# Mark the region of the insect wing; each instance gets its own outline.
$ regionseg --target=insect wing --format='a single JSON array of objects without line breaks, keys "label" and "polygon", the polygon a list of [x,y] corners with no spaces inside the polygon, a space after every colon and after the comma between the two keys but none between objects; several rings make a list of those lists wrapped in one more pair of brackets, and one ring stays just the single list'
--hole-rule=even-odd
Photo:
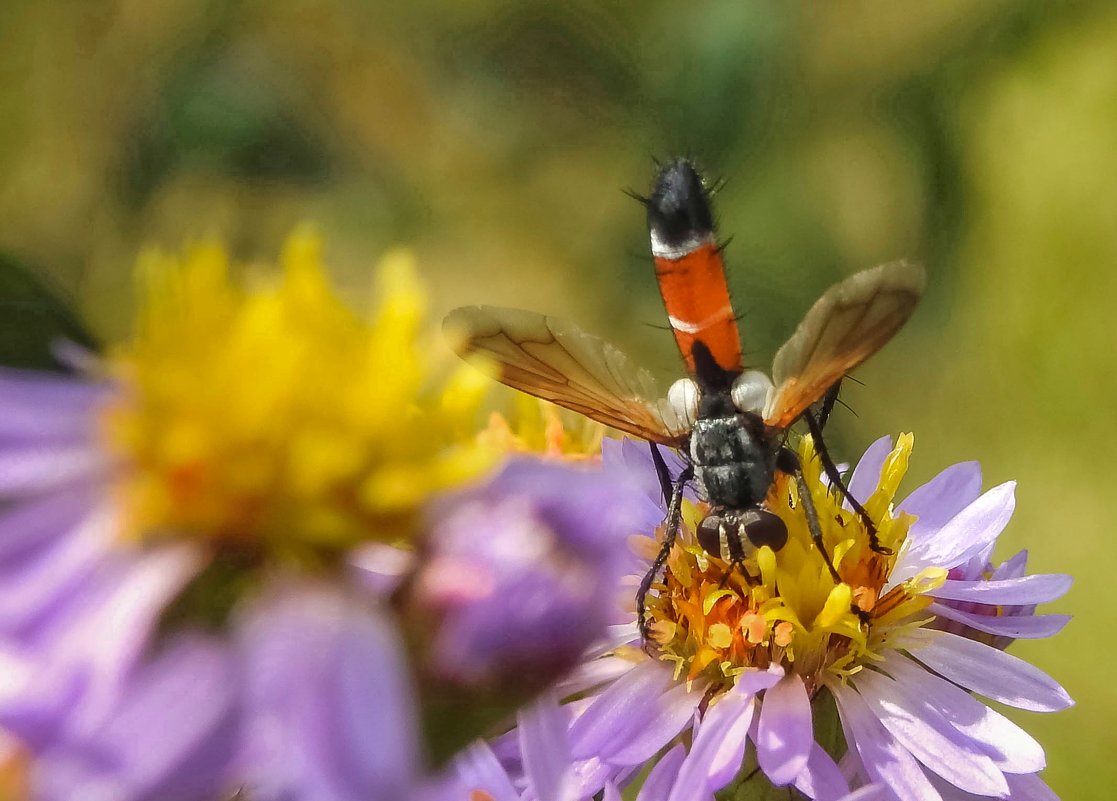
[{"label": "insect wing", "polygon": [[785,428],[792,424],[836,382],[886,344],[904,324],[913,312],[924,287],[925,275],[921,266],[903,262],[894,262],[859,272],[828,289],[808,312],[794,334],[777,352],[773,364],[774,393],[765,410],[765,422],[772,427]]},{"label": "insect wing", "polygon": [[584,331],[573,323],[523,310],[486,306],[472,306],[455,309],[444,319],[443,328],[456,352],[465,359],[476,354],[497,364],[500,382],[584,415],[603,424],[647,440],[674,446],[684,439],[689,426],[675,414],[668,402],[662,399],[651,374],[635,365],[616,347]]}]

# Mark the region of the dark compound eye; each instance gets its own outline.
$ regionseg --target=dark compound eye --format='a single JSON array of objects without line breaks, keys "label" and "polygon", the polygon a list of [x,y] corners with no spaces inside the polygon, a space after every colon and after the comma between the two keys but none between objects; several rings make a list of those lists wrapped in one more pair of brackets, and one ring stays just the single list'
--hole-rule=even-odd
[{"label": "dark compound eye", "polygon": [[699,545],[710,555],[719,558],[725,558],[722,553],[722,543],[721,532],[722,518],[717,515],[708,515],[698,526],[696,534]]},{"label": "dark compound eye", "polygon": [[786,525],[777,515],[762,509],[749,509],[742,517],[742,522],[749,541],[758,548],[765,545],[769,546],[774,551],[780,550],[786,543],[788,536]]}]

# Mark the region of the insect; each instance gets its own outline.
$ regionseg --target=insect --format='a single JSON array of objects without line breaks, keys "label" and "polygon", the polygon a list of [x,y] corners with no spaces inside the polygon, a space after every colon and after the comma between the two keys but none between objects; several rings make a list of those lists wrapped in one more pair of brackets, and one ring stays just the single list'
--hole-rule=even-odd
[{"label": "insect", "polygon": [[[637,614],[646,641],[645,598],[672,548],[680,523],[684,487],[693,480],[711,508],[695,532],[701,548],[744,572],[744,561],[762,545],[779,551],[789,535],[782,519],[762,507],[778,471],[794,476],[813,540],[836,583],[842,581],[823,543],[821,527],[796,454],[785,445],[789,428],[802,419],[814,437],[825,473],[866,525],[873,549],[887,554],[876,538],[876,527],[864,508],[851,497],[822,440],[822,431],[845,375],[882,347],[910,318],[924,287],[923,269],[904,262],[885,264],[853,275],[828,289],[807,313],[797,330],[775,355],[771,378],[759,371],[744,368],[738,328],[725,277],[722,248],[715,235],[709,192],[694,166],[680,158],[661,167],[649,196],[637,198],[646,206],[651,247],[659,287],[676,343],[689,373],[661,395],[651,374],[633,364],[619,349],[566,321],[523,310],[483,306],[460,307],[449,314],[443,325],[460,356],[482,354],[499,367],[499,381],[648,441],[668,506],[663,546],[637,591]],[[672,479],[657,445],[680,449],[686,457],[686,467]]]}]

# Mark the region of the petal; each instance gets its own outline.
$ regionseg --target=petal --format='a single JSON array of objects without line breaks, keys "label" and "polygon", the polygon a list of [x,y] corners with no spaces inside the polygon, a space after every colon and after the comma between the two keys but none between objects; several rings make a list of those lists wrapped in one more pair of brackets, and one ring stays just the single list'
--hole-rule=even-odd
[{"label": "petal", "polygon": [[586,692],[607,683],[615,681],[633,669],[636,664],[629,660],[614,656],[605,656],[581,664],[564,680],[556,684],[556,689],[560,697],[565,697]]},{"label": "petal", "polygon": [[1028,552],[1025,548],[1004,562],[995,569],[991,578],[997,580],[1016,579],[1025,575],[1028,558]]},{"label": "petal", "polygon": [[637,797],[637,801],[660,801],[668,796],[686,755],[685,747],[680,743],[675,746],[662,757],[649,773]]},{"label": "petal", "polygon": [[730,691],[707,715],[700,725],[689,752],[680,769],[668,801],[690,801],[704,791],[711,792],[726,785],[739,771],[747,742],[748,729],[755,709],[755,698],[751,695]]},{"label": "petal", "polygon": [[987,645],[949,633],[918,630],[910,633],[912,640],[925,646],[912,651],[912,655],[928,667],[953,682],[987,697],[1018,708],[1033,711],[1056,711],[1070,707],[1074,703],[1064,689],[1044,672],[1023,660]]},{"label": "petal", "polygon": [[639,665],[620,678],[594,699],[586,710],[570,727],[571,756],[577,760],[610,754],[636,735],[642,727],[656,715],[658,699],[672,682],[671,670],[661,663],[649,661]]},{"label": "petal", "polygon": [[756,746],[760,767],[775,787],[791,784],[799,773],[806,767],[814,742],[810,701],[801,678],[795,674],[789,674],[777,684],[765,692],[761,710]]},{"label": "petal", "polygon": [[14,495],[60,489],[92,476],[104,463],[103,456],[87,444],[42,444],[3,448],[0,452],[0,494]]},{"label": "petal", "polygon": [[884,658],[883,669],[905,688],[909,695],[919,698],[928,706],[940,712],[953,727],[981,745],[997,766],[1006,773],[1034,773],[1047,766],[1043,747],[1022,728],[955,685],[926,670],[907,657],[891,652]]},{"label": "petal", "polygon": [[82,720],[97,721],[117,703],[121,683],[150,644],[154,626],[169,602],[196,571],[200,561],[190,547],[175,545],[149,551],[137,556],[118,554],[91,580],[83,583],[81,592],[65,599],[68,608],[52,610],[56,618],[51,623],[49,659],[54,665],[78,671],[87,682]]},{"label": "petal", "polygon": [[962,563],[994,541],[1008,523],[1014,509],[1015,482],[1008,482],[988,491],[955,516],[932,537],[922,541],[907,540],[886,587],[892,587],[914,576],[923,568],[929,566],[949,568]]},{"label": "petal", "polygon": [[87,440],[93,432],[95,410],[109,395],[105,386],[33,372],[19,373],[0,367],[0,440]]},{"label": "petal", "polygon": [[575,801],[569,744],[567,736],[567,716],[552,695],[547,694],[518,714],[518,734],[524,769],[529,783],[537,798]]},{"label": "petal", "polygon": [[945,618],[959,622],[979,631],[1015,639],[1040,639],[1052,636],[1062,630],[1071,619],[1069,615],[1010,615],[999,616],[968,613],[945,604],[933,603],[928,607],[928,611]]},{"label": "petal", "polygon": [[47,751],[36,764],[36,799],[102,798],[129,799],[201,799],[218,795],[227,775],[227,766],[234,755],[237,729],[235,716],[236,686],[234,666],[225,650],[212,641],[192,637],[181,639],[166,649],[158,659],[138,669],[110,715],[83,740]]},{"label": "petal", "polygon": [[837,801],[876,801],[876,799],[883,799],[885,796],[885,789],[879,785],[868,785],[844,796]]},{"label": "petal", "polygon": [[681,732],[694,715],[701,695],[690,690],[684,682],[669,690],[655,701],[655,715],[642,726],[622,747],[605,757],[611,764],[629,766],[643,764],[664,747],[667,743]]},{"label": "petal", "polygon": [[[0,599],[0,623],[7,632],[23,629],[49,612],[52,603],[57,599],[79,594],[81,585],[89,580],[105,559],[113,543],[118,518],[106,508],[86,510],[83,517],[74,522],[70,530],[59,533],[45,528],[54,524],[62,524],[74,509],[69,509],[63,499],[58,498],[58,516],[44,508],[39,519],[29,519],[26,533],[43,535],[42,546],[29,553],[25,547],[23,557],[0,562],[0,572],[5,590]],[[5,528],[13,521],[5,520],[0,526]],[[17,511],[10,517],[24,517]]]},{"label": "petal", "polygon": [[[520,795],[512,784],[507,772],[496,757],[489,745],[482,740],[478,740],[456,757],[452,766],[455,782],[454,791],[462,791],[463,797],[468,798],[471,791],[482,790],[486,792],[496,801],[520,801]],[[432,800],[452,797],[448,787],[442,794],[432,795]]]},{"label": "petal", "polygon": [[1022,774],[1024,775],[1008,776],[1012,801],[1059,801],[1058,796],[1037,776],[1033,774]]},{"label": "petal", "polygon": [[812,743],[811,753],[806,767],[795,779],[795,787],[803,793],[816,801],[836,801],[849,792],[848,784],[840,769],[831,756],[817,743]]},{"label": "petal", "polygon": [[937,598],[995,605],[1025,605],[1049,602],[1057,599],[1065,594],[1073,583],[1072,577],[1065,574],[1037,574],[1008,579],[967,581],[948,580],[940,587],[927,593]]},{"label": "petal", "polygon": [[711,792],[717,791],[728,784],[740,770],[755,712],[755,698],[758,693],[777,684],[784,674],[781,668],[774,667],[767,671],[750,671],[741,675],[736,686],[713,705],[699,725],[691,748],[672,797],[687,798],[686,792],[702,787]]},{"label": "petal", "polygon": [[855,679],[857,689],[865,703],[891,734],[927,768],[941,776],[955,786],[972,793],[988,796],[1003,796],[1009,791],[1006,781],[991,759],[948,723],[942,715],[906,693],[896,681],[872,670],[863,670]]},{"label": "petal", "polygon": [[253,749],[244,757],[247,773],[263,798],[314,798],[326,801],[378,801],[408,796],[418,763],[418,738],[415,726],[413,697],[401,648],[393,628],[365,598],[318,585],[278,586],[260,598],[253,609],[247,610],[236,631],[245,662],[246,698],[251,729],[246,740]]},{"label": "petal", "polygon": [[946,523],[979,497],[982,479],[980,465],[976,462],[964,462],[948,467],[927,483],[916,489],[898,505],[897,510],[915,515],[918,519],[911,527],[908,535],[917,540],[921,540],[943,527]]},{"label": "petal", "polygon": [[574,772],[576,797],[580,799],[588,799],[600,792],[607,782],[619,783],[627,777],[627,773],[623,771],[618,772],[616,768],[603,762],[599,759],[594,758],[574,762]]},{"label": "petal", "polygon": [[832,691],[839,708],[840,718],[847,742],[854,745],[870,778],[886,786],[897,801],[942,801],[941,796],[934,788],[918,763],[908,750],[900,745],[874,715],[853,688],[833,687]]},{"label": "petal", "polygon": [[[866,502],[878,486],[883,466],[892,449],[892,440],[890,436],[884,436],[872,443],[865,451],[855,468],[847,483],[847,487],[852,496],[862,503]],[[848,499],[843,504],[848,510]]]}]

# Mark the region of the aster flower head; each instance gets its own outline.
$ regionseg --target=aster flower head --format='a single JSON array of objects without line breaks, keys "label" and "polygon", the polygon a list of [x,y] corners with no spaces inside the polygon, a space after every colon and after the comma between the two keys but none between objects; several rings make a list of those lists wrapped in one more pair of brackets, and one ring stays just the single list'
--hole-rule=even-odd
[{"label": "aster flower head", "polygon": [[[245,787],[251,798],[368,800],[407,797],[420,772],[419,692],[404,654],[415,630],[401,634],[387,584],[376,585],[360,567],[369,548],[412,545],[423,532],[445,578],[478,546],[496,596],[453,597],[452,587],[417,576],[437,665],[454,664],[459,682],[493,681],[546,645],[553,659],[557,641],[567,663],[603,630],[598,582],[617,580],[627,529],[623,483],[521,461],[484,484],[503,451],[492,439],[475,435],[486,381],[463,365],[436,381],[434,335],[422,326],[425,297],[407,253],[389,253],[377,269],[377,305],[368,321],[340,303],[323,277],[318,241],[302,231],[284,249],[282,278],[234,280],[235,269],[221,247],[203,245],[182,259],[150,254],[140,261],[143,292],[135,337],[83,365],[85,374],[68,378],[0,370],[0,572],[6,578],[0,632],[8,679],[0,696],[0,724],[20,738],[30,753],[33,798],[207,799]],[[548,620],[570,629],[565,640],[496,637],[501,624],[523,633]],[[511,608],[498,608],[542,575],[553,595]],[[515,542],[551,556],[517,572],[505,561]],[[575,505],[598,492],[600,503],[593,516]],[[490,647],[515,641],[519,653]]]},{"label": "aster flower head", "polygon": [[[886,797],[900,800],[985,797],[1031,799],[1049,793],[1036,774],[1044,767],[1044,752],[1034,739],[974,695],[1030,711],[1056,711],[1072,704],[1064,689],[1039,670],[999,648],[1013,638],[1051,636],[1068,621],[1064,615],[1035,615],[1035,605],[1059,597],[1070,584],[1065,576],[1023,575],[1023,556],[993,568],[990,553],[1013,512],[1014,484],[1005,484],[980,494],[981,474],[975,463],[955,465],[899,502],[896,494],[913,446],[907,434],[893,446],[886,438],[874,444],[848,478],[849,488],[874,519],[884,553],[873,549],[864,523],[824,482],[809,437],[798,447],[827,546],[842,581],[836,583],[811,541],[794,482],[779,477],[765,504],[788,525],[788,543],[777,552],[761,547],[739,570],[702,550],[692,533],[705,511],[701,502],[688,501],[682,532],[646,602],[653,642],[641,643],[634,624],[593,655],[563,688],[572,694],[570,734],[573,760],[598,778],[631,772],[689,733],[691,747],[679,770],[691,776],[694,793],[712,793],[731,785],[741,794],[750,782],[792,787],[810,799],[832,799],[869,784],[880,784]],[[607,446],[605,463],[615,470],[645,469],[648,500],[656,498],[653,467],[644,447],[628,442]],[[636,539],[632,588],[658,549],[663,530]],[[631,594],[621,602],[632,612]]]},{"label": "aster flower head", "polygon": [[[416,554],[414,570],[396,595],[418,668],[421,700],[429,726],[426,741],[436,758],[447,756],[568,672],[590,646],[604,634],[612,594],[625,568],[626,539],[636,523],[637,491],[621,480],[604,478],[599,469],[580,469],[523,458],[511,461],[489,483],[445,498],[435,506],[427,532]],[[481,713],[471,721],[471,706]],[[452,715],[438,714],[452,707]]]}]

